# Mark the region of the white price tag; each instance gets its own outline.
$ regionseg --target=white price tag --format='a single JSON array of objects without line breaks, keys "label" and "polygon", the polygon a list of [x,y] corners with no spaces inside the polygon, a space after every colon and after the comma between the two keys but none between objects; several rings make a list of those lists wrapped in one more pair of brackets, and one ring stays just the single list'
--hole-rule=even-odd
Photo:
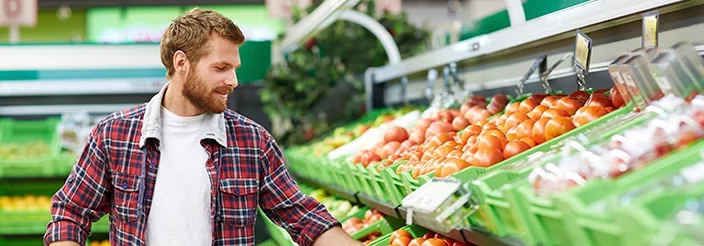
[{"label": "white price tag", "polygon": [[704,161],[689,167],[683,168],[680,173],[688,183],[697,183],[703,180],[704,178]]}]

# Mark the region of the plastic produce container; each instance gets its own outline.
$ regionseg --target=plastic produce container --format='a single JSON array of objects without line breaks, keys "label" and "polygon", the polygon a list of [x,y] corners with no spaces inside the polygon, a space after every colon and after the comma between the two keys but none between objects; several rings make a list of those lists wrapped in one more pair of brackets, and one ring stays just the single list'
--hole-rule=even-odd
[{"label": "plastic produce container", "polygon": [[49,118],[45,120],[26,120],[20,121],[8,118],[0,120],[0,144],[6,147],[13,146],[17,146],[23,148],[28,145],[44,145],[42,154],[32,153],[21,156],[6,158],[4,157],[0,158],[0,177],[50,177],[55,175],[54,168],[55,162],[61,153],[60,143],[57,135],[56,128],[59,120],[56,118]]}]

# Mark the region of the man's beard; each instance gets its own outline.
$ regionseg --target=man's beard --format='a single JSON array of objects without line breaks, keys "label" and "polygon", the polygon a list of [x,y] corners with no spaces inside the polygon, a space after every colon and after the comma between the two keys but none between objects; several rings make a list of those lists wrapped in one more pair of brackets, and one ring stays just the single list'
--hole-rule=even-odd
[{"label": "man's beard", "polygon": [[204,82],[196,73],[194,69],[191,69],[190,73],[187,75],[184,87],[182,91],[183,96],[187,98],[196,107],[212,114],[218,114],[224,112],[227,108],[227,100],[217,97],[214,93],[229,94],[233,92],[233,88],[229,86],[221,86],[209,91]]}]

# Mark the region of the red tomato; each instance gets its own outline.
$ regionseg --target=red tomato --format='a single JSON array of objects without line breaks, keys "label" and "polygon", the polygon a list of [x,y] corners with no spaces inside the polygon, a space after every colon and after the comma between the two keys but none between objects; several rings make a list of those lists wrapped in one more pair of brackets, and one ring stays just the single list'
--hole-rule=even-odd
[{"label": "red tomato", "polygon": [[564,97],[558,100],[556,108],[560,109],[567,112],[569,115],[573,115],[582,104],[578,100],[567,97]]},{"label": "red tomato", "polygon": [[397,229],[399,230],[394,231],[391,235],[389,239],[390,242],[393,242],[396,238],[403,237],[412,238],[412,236],[408,231],[401,229]]},{"label": "red tomato", "polygon": [[540,118],[545,111],[549,109],[547,106],[543,105],[537,105],[532,111],[527,114],[528,117],[533,120],[536,121]]},{"label": "red tomato", "polygon": [[488,167],[500,162],[504,160],[503,155],[500,149],[496,148],[483,148],[485,149],[480,148],[473,156],[473,161],[472,165],[482,167]]},{"label": "red tomato", "polygon": [[411,132],[409,136],[409,141],[416,145],[421,144],[425,141],[425,132],[424,130],[416,129]]},{"label": "red tomato", "polygon": [[561,109],[553,108],[547,110],[542,114],[541,118],[545,118],[549,119],[559,117],[569,117],[570,115],[568,112]]},{"label": "red tomato", "polygon": [[535,146],[536,144],[536,142],[531,138],[533,137],[525,137],[527,138],[522,138],[518,140],[526,143],[531,147],[531,148]]},{"label": "red tomato", "polygon": [[505,159],[507,159],[520,153],[531,148],[528,144],[522,141],[512,141],[507,144],[503,152],[503,155]]},{"label": "red tomato", "polygon": [[453,174],[470,166],[471,166],[468,162],[462,159],[456,158],[449,158],[445,160],[445,161],[441,166],[441,170],[442,172],[437,176],[441,178],[449,176]]},{"label": "red tomato", "polygon": [[596,92],[591,95],[589,99],[585,104],[585,106],[594,106],[609,107],[613,107],[611,100],[609,97],[602,93],[596,93]]},{"label": "red tomato", "polygon": [[533,125],[535,124],[535,120],[529,119],[522,122],[515,128],[516,130],[516,137],[517,139],[526,138],[532,137],[532,133]]},{"label": "red tomato", "polygon": [[411,241],[408,246],[421,246],[424,241],[426,240],[422,238],[416,238],[412,240]]},{"label": "red tomato", "polygon": [[429,231],[427,232],[426,232],[422,238],[426,240],[428,239],[435,238],[436,234],[435,232]]},{"label": "red tomato", "polygon": [[502,149],[502,141],[497,137],[493,135],[489,134],[485,135],[481,135],[477,140],[477,147],[480,149]]},{"label": "red tomato", "polygon": [[519,111],[519,108],[520,102],[514,102],[510,104],[505,108],[505,110],[504,114],[511,114]]},{"label": "red tomato", "polygon": [[425,135],[425,139],[427,139],[437,134],[448,132],[452,132],[452,127],[450,123],[443,121],[436,121],[432,123],[431,124],[427,130]]},{"label": "red tomato", "polygon": [[533,99],[529,98],[524,100],[519,104],[519,108],[518,111],[524,114],[526,114],[533,110],[539,103]]},{"label": "red tomato", "polygon": [[530,96],[529,99],[533,99],[534,100],[539,104],[543,101],[543,99],[547,97],[549,95],[547,94],[534,94]]},{"label": "red tomato", "polygon": [[516,112],[518,113],[511,114],[507,119],[504,126],[507,130],[511,128],[513,128],[517,126],[522,122],[529,119],[529,118],[526,114],[521,112]]},{"label": "red tomato", "polygon": [[573,121],[574,125],[578,127],[584,125],[605,115],[609,113],[608,112],[605,108],[596,106],[587,106],[580,108],[573,118]]},{"label": "red tomato", "polygon": [[432,122],[430,119],[425,118],[418,121],[420,122],[417,123],[415,128],[424,132],[425,132]]},{"label": "red tomato", "polygon": [[612,88],[610,91],[610,95],[612,104],[615,108],[619,108],[623,106],[625,104],[624,99],[621,95],[619,91],[616,87],[612,87]]},{"label": "red tomato", "polygon": [[471,119],[468,121],[476,123],[481,121],[483,120],[487,120],[490,116],[491,118],[491,114],[488,110],[484,109],[480,109],[475,115],[474,119]]},{"label": "red tomato", "polygon": [[583,91],[576,91],[572,93],[567,97],[577,100],[582,104],[583,104],[588,100],[590,95],[587,92]]},{"label": "red tomato", "polygon": [[558,117],[551,119],[546,123],[545,128],[545,140],[548,141],[565,133],[575,128],[575,127],[570,117]]},{"label": "red tomato", "polygon": [[536,144],[540,144],[545,142],[546,141],[545,136],[545,129],[547,122],[551,119],[549,118],[542,118],[534,123],[532,130],[532,138],[535,142]]},{"label": "red tomato", "polygon": [[404,141],[408,139],[409,135],[408,133],[403,127],[393,126],[386,131],[384,135],[384,142],[387,143],[394,141],[399,142],[399,143]]},{"label": "red tomato", "polygon": [[541,105],[545,106],[549,108],[553,108],[557,106],[557,101],[561,98],[558,96],[550,95],[552,96],[548,96],[543,99],[540,105]]},{"label": "red tomato", "polygon": [[436,238],[432,238],[424,241],[421,245],[422,246],[448,246],[444,240],[442,239]]},{"label": "red tomato", "polygon": [[507,140],[510,141],[511,141],[517,138],[517,128],[511,128],[510,131],[509,129],[505,135]]},{"label": "red tomato", "polygon": [[408,246],[411,240],[411,238],[409,237],[398,237],[391,241],[391,246]]},{"label": "red tomato", "polygon": [[466,119],[462,117],[456,117],[452,122],[451,126],[453,131],[459,131],[463,129],[469,125],[469,121]]}]

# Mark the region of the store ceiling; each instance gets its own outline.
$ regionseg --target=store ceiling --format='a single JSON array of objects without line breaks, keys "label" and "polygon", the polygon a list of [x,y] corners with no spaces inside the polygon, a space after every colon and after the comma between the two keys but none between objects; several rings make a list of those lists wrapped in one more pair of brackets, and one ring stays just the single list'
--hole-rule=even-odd
[{"label": "store ceiling", "polygon": [[[248,4],[264,4],[266,0],[38,0],[40,10],[41,9],[56,9],[64,5],[64,4],[72,8],[79,9],[94,7],[119,6],[143,6],[176,5],[225,5]],[[440,4],[445,4],[446,2],[452,0],[402,0],[405,2],[432,2]],[[467,0],[459,0],[460,3]]]},{"label": "store ceiling", "polygon": [[72,8],[80,9],[94,7],[119,6],[143,6],[178,5],[218,5],[249,4],[264,4],[266,0],[39,0],[39,9],[56,9],[64,5],[66,5]]}]

